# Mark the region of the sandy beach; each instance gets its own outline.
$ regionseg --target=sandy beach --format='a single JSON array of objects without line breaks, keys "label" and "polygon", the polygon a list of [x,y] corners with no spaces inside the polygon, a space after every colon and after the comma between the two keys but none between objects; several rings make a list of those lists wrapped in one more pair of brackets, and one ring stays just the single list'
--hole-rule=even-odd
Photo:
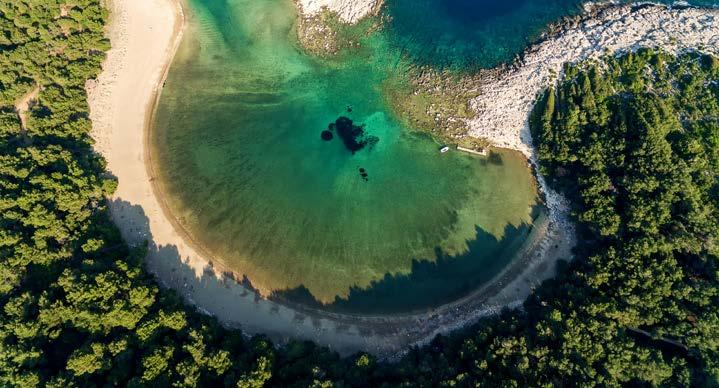
[{"label": "sandy beach", "polygon": [[[553,215],[548,221],[538,225],[520,257],[485,287],[456,302],[418,314],[391,316],[359,317],[294,308],[262,298],[246,287],[223,275],[178,229],[154,185],[146,144],[147,133],[167,70],[182,38],[186,18],[193,17],[184,13],[178,0],[112,0],[108,6],[111,16],[108,32],[113,48],[109,51],[100,76],[87,85],[96,148],[108,161],[108,170],[119,179],[118,189],[109,201],[111,215],[129,244],[136,246],[149,242],[147,268],[163,286],[175,290],[202,313],[216,316],[225,326],[242,329],[246,334],[265,333],[279,343],[295,338],[311,340],[344,354],[362,350],[382,356],[396,355],[412,344],[424,343],[436,335],[476,322],[479,318],[496,313],[506,306],[517,307],[541,281],[552,276],[556,259],[569,257],[573,239],[571,225],[565,223],[566,213],[556,217],[556,209],[567,209],[550,196],[547,202]],[[320,9],[322,5],[338,5],[344,19],[350,21],[363,16],[362,9],[346,6],[352,2],[302,0],[304,11]],[[518,127],[512,122],[503,131],[513,136]],[[509,148],[521,149],[520,144],[507,142]],[[370,4],[373,8],[377,2],[365,1],[354,4]],[[509,109],[519,109],[514,105],[505,105]],[[477,102],[477,109],[485,109]],[[496,113],[506,115],[506,110]]]}]

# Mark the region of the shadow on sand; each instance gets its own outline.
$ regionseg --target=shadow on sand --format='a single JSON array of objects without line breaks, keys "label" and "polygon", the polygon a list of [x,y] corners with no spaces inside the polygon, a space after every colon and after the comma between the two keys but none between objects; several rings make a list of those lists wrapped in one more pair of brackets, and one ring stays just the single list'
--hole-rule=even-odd
[{"label": "shadow on sand", "polygon": [[[146,269],[154,275],[160,284],[175,291],[184,297],[186,301],[195,306],[201,313],[218,316],[225,323],[231,322],[229,326],[240,327],[237,317],[241,315],[237,308],[251,314],[253,309],[262,307],[271,310],[279,308],[275,303],[264,299],[253,290],[247,278],[236,280],[232,273],[219,270],[212,261],[200,263],[192,263],[188,257],[182,257],[176,245],[157,245],[150,231],[149,219],[140,205],[134,205],[119,198],[109,202],[113,221],[120,227],[123,237],[129,246],[134,248],[146,245],[147,251],[145,263]],[[225,304],[232,307],[223,314],[222,308],[216,308]],[[250,321],[250,331],[254,333],[261,331],[251,329],[253,325]],[[202,306],[207,306],[214,311],[211,312]],[[257,330],[264,325],[257,323]],[[224,288],[226,292],[216,292]]]},{"label": "shadow on sand", "polygon": [[[261,297],[253,288],[249,280],[224,271],[212,263],[193,263],[186,257],[181,257],[179,249],[173,245],[156,245],[150,232],[150,222],[142,207],[118,199],[109,202],[112,218],[122,231],[123,237],[130,247],[147,246],[146,268],[166,288],[174,290],[189,304],[195,306],[200,313],[217,317],[226,327],[240,329],[246,334],[265,334],[278,344],[287,343],[290,339],[312,340],[346,355],[361,350],[380,355],[392,354],[428,336],[432,336],[446,323],[441,315],[435,323],[425,322],[424,326],[417,327],[417,318],[411,315],[394,315],[390,321],[381,313],[399,313],[395,309],[406,311],[417,306],[425,306],[424,314],[428,312],[427,299],[436,304],[449,302],[475,289],[501,271],[508,264],[508,260],[491,260],[497,255],[517,251],[511,244],[522,244],[525,236],[531,232],[532,227],[527,225],[516,228],[508,226],[505,231],[505,238],[499,241],[477,227],[477,239],[471,242],[472,247],[485,246],[483,252],[450,257],[438,250],[436,262],[414,261],[411,274],[395,276],[388,274],[365,289],[353,288],[348,299],[338,299],[328,306],[321,306],[303,286],[293,290],[277,291],[270,299]],[[472,306],[483,303],[483,299],[472,302]],[[355,313],[351,315],[335,314],[347,311]],[[454,287],[446,287],[451,282],[455,282]],[[319,312],[312,307],[323,307]],[[535,216],[542,210],[536,208]]]},{"label": "shadow on sand", "polygon": [[[112,217],[116,224],[123,225],[122,229],[123,237],[131,247],[137,247],[147,244],[147,256],[152,258],[151,262],[147,262],[151,269],[170,268],[173,274],[169,279],[157,279],[161,283],[170,282],[176,284],[183,283],[190,289],[194,289],[195,286],[206,285],[210,278],[224,282],[230,280],[252,290],[251,284],[246,277],[238,280],[231,272],[222,271],[216,268],[212,260],[203,264],[201,269],[192,266],[187,258],[182,258],[177,247],[173,245],[157,245],[150,231],[149,219],[140,205],[135,205],[120,199],[110,201]],[[217,273],[221,274],[219,279]]]},{"label": "shadow on sand", "polygon": [[[428,311],[435,307],[457,300],[491,280],[510,263],[532,232],[533,225],[523,224],[518,227],[506,225],[502,240],[476,226],[475,239],[466,242],[469,249],[466,253],[452,256],[435,247],[435,260],[413,260],[409,274],[385,274],[383,278],[373,281],[369,287],[351,287],[347,298],[337,297],[332,303],[324,304],[318,301],[304,285],[291,289],[274,291],[265,301],[252,286],[250,279],[225,270],[211,261],[204,263],[192,263],[186,258],[181,257],[176,246],[157,246],[150,233],[149,220],[141,206],[117,199],[111,202],[113,218],[119,225],[123,225],[123,236],[131,246],[140,246],[147,242],[148,255],[147,266],[152,273],[162,276],[157,280],[167,287],[174,289],[188,297],[198,288],[229,288],[232,283],[240,286],[239,295],[244,298],[251,297],[255,303],[284,304],[297,307],[308,307],[334,313],[379,315]],[[532,219],[536,219],[542,212],[540,205],[533,209]]]}]

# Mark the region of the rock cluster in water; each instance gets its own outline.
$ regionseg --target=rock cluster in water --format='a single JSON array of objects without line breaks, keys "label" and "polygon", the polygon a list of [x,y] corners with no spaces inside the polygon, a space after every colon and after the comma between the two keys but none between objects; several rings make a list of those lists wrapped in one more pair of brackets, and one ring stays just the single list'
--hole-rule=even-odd
[{"label": "rock cluster in water", "polygon": [[304,17],[308,17],[319,14],[324,8],[332,12],[336,12],[342,22],[353,24],[366,16],[379,9],[384,0],[299,0],[300,10]]},{"label": "rock cluster in water", "polygon": [[341,116],[334,122],[329,124],[328,129],[322,132],[321,136],[323,140],[327,141],[332,140],[334,132],[339,136],[346,148],[354,154],[356,152],[366,147],[372,149],[379,140],[378,136],[366,135],[364,125],[355,125],[353,121],[347,117]]},{"label": "rock cluster in water", "polygon": [[365,182],[369,181],[368,180],[368,174],[364,168],[360,167],[359,169],[360,175]]}]

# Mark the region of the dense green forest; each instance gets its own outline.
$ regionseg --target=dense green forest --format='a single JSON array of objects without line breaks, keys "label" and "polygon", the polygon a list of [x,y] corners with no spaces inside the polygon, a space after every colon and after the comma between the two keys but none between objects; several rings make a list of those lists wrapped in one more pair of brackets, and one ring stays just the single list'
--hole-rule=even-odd
[{"label": "dense green forest", "polygon": [[[717,263],[719,228],[719,61],[711,56],[685,54],[678,58],[652,50],[643,50],[617,58],[606,58],[603,63],[565,68],[565,82],[555,90],[547,92],[535,109],[532,122],[542,173],[552,179],[555,186],[571,199],[580,229],[579,260],[554,288],[545,287],[550,303],[558,302],[556,314],[561,314],[564,325],[586,325],[588,333],[604,333],[604,337],[589,337],[594,345],[585,349],[590,354],[600,354],[616,346],[618,365],[602,362],[607,371],[659,383],[667,379],[680,384],[717,382],[719,378],[719,270]],[[643,331],[652,337],[639,342],[637,336]],[[652,365],[646,371],[636,369]]]},{"label": "dense green forest", "polygon": [[[566,68],[567,81],[543,96],[531,120],[543,173],[572,200],[581,236],[577,260],[563,267],[558,278],[544,284],[525,304],[524,311],[507,312],[449,337],[440,337],[393,364],[383,363],[364,353],[345,358],[307,342],[293,342],[278,348],[262,337],[247,338],[184,306],[174,293],[160,289],[143,268],[143,250],[129,250],[108,218],[105,198],[117,185],[106,172],[103,160],[93,152],[84,83],[97,75],[109,43],[102,34],[107,15],[99,0],[0,0],[0,363],[0,386],[263,386],[416,386],[681,385],[710,386],[719,380],[719,311],[717,251],[719,181],[719,60],[690,53],[679,58],[648,50],[608,60],[603,64]],[[34,100],[28,112],[21,107],[26,100]]]}]

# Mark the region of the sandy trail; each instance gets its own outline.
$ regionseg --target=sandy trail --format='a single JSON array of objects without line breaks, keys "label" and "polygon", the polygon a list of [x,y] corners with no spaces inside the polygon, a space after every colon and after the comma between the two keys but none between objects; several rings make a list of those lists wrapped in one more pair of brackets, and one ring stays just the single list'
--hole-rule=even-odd
[{"label": "sandy trail", "polygon": [[27,112],[31,109],[38,97],[41,90],[39,86],[35,86],[28,92],[19,99],[18,99],[14,105],[14,109],[20,120],[21,124],[21,129],[24,134],[26,132],[27,124]]}]

